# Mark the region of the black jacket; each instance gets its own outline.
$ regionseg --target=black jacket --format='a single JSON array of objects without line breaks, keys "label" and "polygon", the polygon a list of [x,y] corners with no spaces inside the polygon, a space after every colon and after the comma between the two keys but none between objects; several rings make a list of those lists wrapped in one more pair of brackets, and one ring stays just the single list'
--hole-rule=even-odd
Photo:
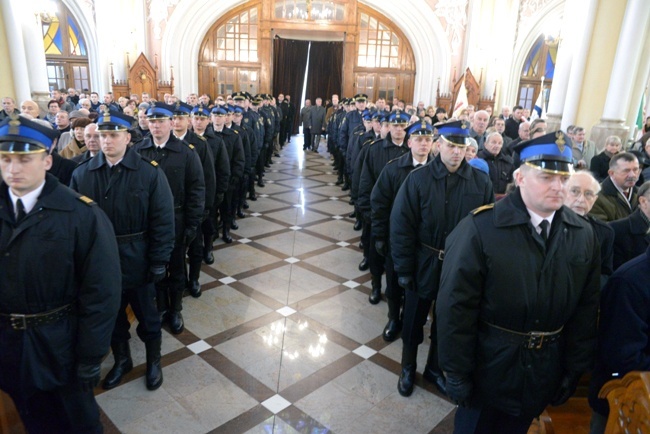
[{"label": "black jacket", "polygon": [[61,157],[56,151],[51,154],[53,160],[52,165],[48,172],[53,175],[58,179],[60,183],[66,186],[70,184],[71,177],[73,172],[77,166],[77,162]]},{"label": "black jacket", "polygon": [[612,158],[605,153],[606,152],[602,152],[592,157],[589,168],[590,170],[599,182],[603,181],[609,177],[608,171],[609,169],[609,162]]},{"label": "black jacket", "polygon": [[232,123],[229,128],[237,132],[242,141],[242,147],[244,155],[244,171],[243,173],[247,175],[251,173],[252,166],[250,140],[252,134],[252,130]]},{"label": "black jacket", "polygon": [[202,165],[205,184],[205,199],[204,206],[206,212],[213,208],[214,204],[215,191],[216,187],[216,179],[214,163],[214,156],[210,147],[204,137],[188,130],[183,140],[185,142],[190,145],[191,148],[195,150],[199,157]]},{"label": "black jacket", "polygon": [[350,137],[352,136],[353,132],[358,125],[363,125],[363,121],[361,112],[356,109],[345,114],[339,126],[338,131],[338,137],[337,146],[345,153],[347,149]]},{"label": "black jacket", "polygon": [[221,132],[214,131],[214,135],[221,138],[224,142],[229,160],[230,168],[229,190],[236,188],[244,173],[245,165],[245,156],[242,141],[237,132],[228,128],[224,127]]},{"label": "black jacket", "polygon": [[364,218],[369,218],[371,210],[370,201],[370,196],[373,188],[381,172],[388,162],[405,154],[411,152],[408,147],[406,138],[401,146],[398,146],[393,143],[390,133],[381,141],[376,141],[371,144],[364,159],[360,176],[358,196],[356,203],[360,211],[364,214]]},{"label": "black jacket", "polygon": [[[412,153],[409,152],[396,159],[392,160],[385,166],[372,190],[370,199],[371,205],[371,234],[378,240],[388,241],[390,233],[390,216],[394,201],[399,189],[406,178],[414,168]],[[431,161],[432,158],[430,154],[425,164]]]},{"label": "black jacket", "polygon": [[224,140],[217,136],[212,132],[206,131],[204,135],[211,149],[214,159],[216,182],[216,194],[224,194],[228,189],[230,178],[230,163]]},{"label": "black jacket", "polygon": [[615,235],[614,231],[610,226],[610,225],[592,216],[588,215],[584,217],[590,223],[600,245],[601,259],[601,276],[605,277],[611,275],[614,270],[614,247]]},{"label": "black jacket", "polygon": [[[486,404],[507,414],[533,418],[541,413],[556,394],[564,375],[580,375],[590,368],[595,354],[596,328],[600,287],[600,258],[599,245],[589,224],[564,206],[554,213],[547,249],[532,224],[518,188],[491,207],[477,210],[462,220],[447,239],[439,295],[436,303],[439,361],[443,371],[469,377],[474,383],[473,400],[480,405]],[[491,325],[523,333],[532,331],[549,332],[562,328],[560,339],[546,344],[540,349],[529,349],[521,343],[511,341]]]},{"label": "black jacket", "polygon": [[75,308],[71,314],[56,322],[20,331],[5,325],[0,326],[0,387],[18,387],[28,396],[33,389],[48,390],[68,384],[73,379],[76,363],[99,364],[107,353],[121,299],[121,278],[118,249],[112,225],[103,211],[94,203],[59,183],[55,177],[47,174],[44,188],[35,206],[20,223],[16,223],[7,184],[0,184],[0,285],[2,292],[0,299],[0,314],[16,313],[27,314],[42,313],[74,302]]},{"label": "black jacket", "polygon": [[613,261],[613,269],[615,270],[628,261],[645,252],[650,242],[650,235],[648,235],[649,226],[644,217],[641,210],[637,208],[630,216],[608,223],[614,232]]},{"label": "black jacket", "polygon": [[203,218],[205,195],[205,185],[202,166],[198,154],[184,143],[172,135],[170,137],[162,151],[157,151],[151,137],[146,138],[137,146],[136,151],[145,157],[159,164],[166,176],[174,198],[175,222],[176,239],[177,243],[182,243],[183,236],[186,229],[195,231]]},{"label": "black jacket", "polygon": [[445,240],[461,219],[474,209],[495,201],[491,183],[486,173],[474,168],[464,161],[455,173],[451,174],[438,156],[430,163],[412,172],[403,183],[396,196],[390,217],[390,243],[395,270],[399,276],[413,276],[419,297],[431,300],[437,298],[442,262],[439,254],[431,249],[444,250]]},{"label": "black jacket", "polygon": [[495,194],[505,194],[506,188],[509,183],[513,181],[513,173],[515,169],[513,159],[501,152],[496,156],[484,149],[477,152],[477,157],[485,160],[488,164],[489,170],[489,174]]},{"label": "black jacket", "polygon": [[[173,197],[164,173],[155,165],[129,148],[112,175],[103,153],[83,163],[74,171],[70,187],[82,194],[96,201],[112,222],[118,241],[122,274],[122,284],[124,288],[137,288],[146,284],[149,266],[167,264],[174,246],[174,220]],[[144,236],[128,236],[140,233]]]}]

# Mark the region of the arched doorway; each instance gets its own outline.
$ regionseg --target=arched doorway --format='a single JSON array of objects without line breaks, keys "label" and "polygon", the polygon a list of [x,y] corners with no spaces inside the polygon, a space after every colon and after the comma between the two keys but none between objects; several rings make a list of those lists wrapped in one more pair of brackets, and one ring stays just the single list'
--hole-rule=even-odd
[{"label": "arched doorway", "polygon": [[271,39],[276,32],[291,30],[314,33],[345,35],[344,72],[344,94],[367,93],[371,99],[397,97],[411,100],[414,91],[415,63],[413,51],[407,38],[395,24],[380,13],[354,1],[255,0],[246,3],[228,12],[213,24],[204,37],[199,51],[198,70],[199,91],[213,96],[239,90],[247,90],[251,93],[270,92],[273,72]]},{"label": "arched doorway", "polygon": [[90,89],[91,85],[87,45],[84,37],[77,22],[64,4],[58,0],[56,14],[51,16],[51,19],[42,22],[43,41],[46,58],[49,90],[73,88],[80,90],[85,89]]},{"label": "arched doorway", "polygon": [[520,76],[518,91],[518,105],[519,105],[532,111],[542,89],[544,93],[542,99],[547,105],[555,69],[558,45],[557,41],[549,40],[545,39],[544,35],[540,35],[534,42],[525,59]]}]

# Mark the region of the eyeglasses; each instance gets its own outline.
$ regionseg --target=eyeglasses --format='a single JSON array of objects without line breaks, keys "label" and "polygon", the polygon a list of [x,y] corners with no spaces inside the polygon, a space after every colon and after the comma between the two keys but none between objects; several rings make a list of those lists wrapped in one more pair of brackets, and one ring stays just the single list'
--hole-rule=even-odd
[{"label": "eyeglasses", "polygon": [[588,200],[595,200],[598,195],[598,194],[593,192],[589,190],[583,191],[578,187],[574,187],[570,189],[569,188],[569,192],[573,197],[578,198],[581,194],[584,195],[585,199]]}]

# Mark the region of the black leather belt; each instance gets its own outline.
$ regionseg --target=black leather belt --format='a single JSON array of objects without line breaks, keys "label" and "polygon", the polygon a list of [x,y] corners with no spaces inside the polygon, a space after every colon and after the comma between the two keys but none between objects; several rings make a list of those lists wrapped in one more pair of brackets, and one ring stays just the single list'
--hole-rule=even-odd
[{"label": "black leather belt", "polygon": [[35,314],[19,314],[15,313],[9,314],[0,314],[0,323],[11,326],[15,330],[25,330],[29,328],[37,327],[43,325],[54,323],[68,316],[74,310],[74,305],[73,303],[46,312]]},{"label": "black leather belt", "polygon": [[118,244],[124,244],[129,243],[134,241],[138,241],[146,239],[146,232],[141,232],[137,233],[122,235],[117,235],[116,238]]},{"label": "black leather belt", "polygon": [[521,332],[508,329],[483,321],[482,323],[489,327],[490,331],[495,333],[509,342],[518,345],[522,345],[527,349],[531,349],[538,350],[543,348],[547,345],[560,339],[562,327],[554,331],[546,332],[539,331]]},{"label": "black leather belt", "polygon": [[441,261],[443,261],[445,256],[445,251],[443,250],[437,249],[424,243],[421,243],[422,246],[431,250],[436,254],[438,255],[438,259]]}]

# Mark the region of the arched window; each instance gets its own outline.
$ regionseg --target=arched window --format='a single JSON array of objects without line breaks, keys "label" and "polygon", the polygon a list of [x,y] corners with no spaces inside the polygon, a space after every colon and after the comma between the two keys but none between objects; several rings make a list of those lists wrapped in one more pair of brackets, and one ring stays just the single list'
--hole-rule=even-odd
[{"label": "arched window", "polygon": [[341,22],[345,21],[345,2],[341,0],[275,0],[274,7],[274,19],[296,20]]},{"label": "arched window", "polygon": [[84,38],[76,21],[64,5],[59,1],[57,5],[58,10],[51,20],[42,23],[44,49],[46,56],[49,89],[66,89],[72,87],[79,90],[91,88],[87,48]]},{"label": "arched window", "polygon": [[557,41],[547,41],[542,34],[535,42],[531,48],[524,62],[520,79],[518,104],[525,108],[532,109],[540,93],[542,81],[542,76],[544,79],[544,91],[543,100],[547,103],[550,90],[553,78],[557,53]]},{"label": "arched window", "polygon": [[410,45],[398,28],[385,18],[374,16],[372,12],[359,5],[359,31],[355,72],[355,93],[366,93],[373,102],[379,98],[384,98],[390,103],[395,95],[412,95],[415,72],[415,66],[414,57]]},{"label": "arched window", "polygon": [[258,4],[253,7],[248,4],[243,8],[235,9],[232,13],[217,22],[208,32],[201,46],[199,62],[199,88],[201,93],[206,93],[213,97],[232,93],[236,90],[246,90],[253,95],[259,93],[260,76],[259,47],[260,41]]}]

